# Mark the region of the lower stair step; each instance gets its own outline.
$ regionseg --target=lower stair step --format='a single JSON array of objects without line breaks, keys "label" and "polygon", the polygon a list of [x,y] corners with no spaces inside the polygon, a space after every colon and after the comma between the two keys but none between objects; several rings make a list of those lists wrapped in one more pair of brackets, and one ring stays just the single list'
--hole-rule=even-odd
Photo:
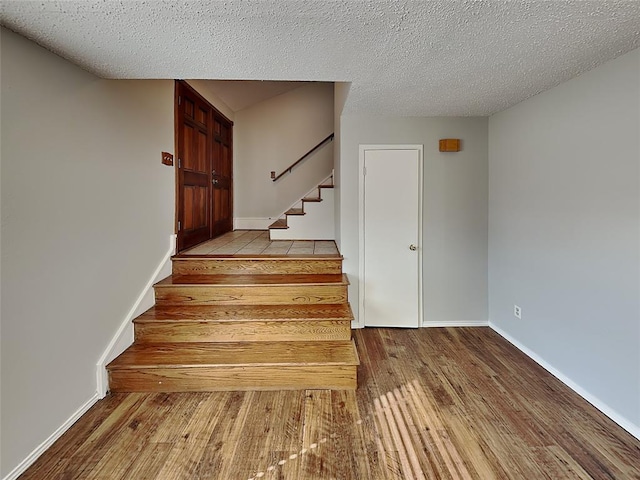
[{"label": "lower stair step", "polygon": [[173,275],[155,284],[156,305],[254,305],[299,304],[331,304],[346,303],[348,280],[345,274],[325,274],[321,275]]},{"label": "lower stair step", "polygon": [[134,344],[107,366],[111,392],[149,392],[156,391],[169,392],[192,391],[338,389],[355,389],[357,369],[359,362],[355,344],[351,341],[308,342],[234,343],[180,343]]},{"label": "lower stair step", "polygon": [[342,274],[342,256],[337,254],[315,255],[239,255],[220,255],[194,256],[178,255],[173,257],[173,275],[194,275],[237,274],[241,275],[256,274]]},{"label": "lower stair step", "polygon": [[238,342],[245,341],[262,342],[285,341],[316,341],[349,340],[351,336],[351,323],[353,316],[349,304],[321,305],[272,305],[184,306],[161,306],[153,307],[134,320],[135,328],[135,339],[137,343],[188,342]]}]

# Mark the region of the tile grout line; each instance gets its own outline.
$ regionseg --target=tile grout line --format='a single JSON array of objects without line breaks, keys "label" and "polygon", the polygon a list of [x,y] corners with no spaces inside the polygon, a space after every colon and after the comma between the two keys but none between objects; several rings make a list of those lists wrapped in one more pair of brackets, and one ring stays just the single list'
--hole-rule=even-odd
[{"label": "tile grout line", "polygon": [[[247,254],[252,255],[269,254],[290,256],[300,254],[311,255],[340,254],[335,241],[331,240],[281,240],[270,240],[267,231],[260,232],[251,230],[230,232],[190,249],[196,251],[205,247],[208,251],[201,251],[193,255],[226,255]],[[281,247],[285,241],[289,245],[285,248]],[[263,246],[257,247],[263,242],[267,243]]]}]

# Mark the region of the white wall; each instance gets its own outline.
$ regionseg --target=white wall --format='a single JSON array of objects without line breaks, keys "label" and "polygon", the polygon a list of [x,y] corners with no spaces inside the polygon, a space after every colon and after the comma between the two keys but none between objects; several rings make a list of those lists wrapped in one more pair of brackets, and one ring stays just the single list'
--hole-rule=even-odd
[{"label": "white wall", "polygon": [[[489,248],[490,318],[492,324],[522,346],[610,414],[619,424],[640,432],[640,51],[636,50],[492,117],[489,122],[490,186]],[[513,304],[522,307],[522,321],[513,317]]]},{"label": "white wall", "polygon": [[[425,324],[487,323],[487,118],[388,118],[377,116],[343,115],[341,119],[340,186],[340,210],[341,252],[345,258],[343,267],[351,282],[349,293],[350,302],[357,319],[358,312],[358,198],[358,144],[424,144],[423,262],[424,318]],[[463,150],[458,153],[439,153],[437,141],[441,138],[462,138]]]},{"label": "white wall", "polygon": [[335,133],[333,149],[334,163],[334,205],[335,209],[334,218],[335,225],[334,229],[335,239],[339,249],[341,244],[340,215],[341,198],[340,194],[341,184],[341,163],[340,159],[342,142],[341,139],[341,120],[342,114],[349,92],[351,84],[346,82],[336,82],[334,85],[334,125]]},{"label": "white wall", "polygon": [[333,148],[331,144],[326,145],[277,182],[273,182],[270,177],[271,170],[279,173],[302,156],[323,139],[333,132],[333,83],[316,83],[303,86],[236,112],[234,128],[234,216],[242,223],[243,219],[277,217],[330,174],[333,166]]},{"label": "white wall", "polygon": [[4,477],[80,408],[94,397],[96,390],[96,362],[168,249],[173,227],[174,199],[174,171],[160,163],[161,150],[174,151],[173,81],[113,81],[99,79],[17,35],[2,29],[1,46],[1,126],[2,312],[1,358],[2,373],[1,411],[2,463],[0,475]]}]

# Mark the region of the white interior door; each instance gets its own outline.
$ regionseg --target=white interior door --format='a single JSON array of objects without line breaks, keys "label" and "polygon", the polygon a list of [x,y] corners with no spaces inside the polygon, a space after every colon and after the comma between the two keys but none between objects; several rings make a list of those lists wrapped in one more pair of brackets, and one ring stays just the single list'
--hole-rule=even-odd
[{"label": "white interior door", "polygon": [[361,146],[362,179],[361,214],[364,223],[361,233],[361,296],[360,306],[365,326],[396,327],[419,327],[421,323],[421,211],[421,170],[422,146],[402,147]]}]

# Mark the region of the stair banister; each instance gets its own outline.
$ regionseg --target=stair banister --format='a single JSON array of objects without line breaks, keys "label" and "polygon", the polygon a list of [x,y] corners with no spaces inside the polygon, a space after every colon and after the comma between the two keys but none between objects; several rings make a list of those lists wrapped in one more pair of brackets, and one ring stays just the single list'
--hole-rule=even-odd
[{"label": "stair banister", "polygon": [[310,155],[325,144],[333,140],[334,136],[334,133],[332,133],[324,139],[304,155],[272,179],[273,183],[279,179],[287,173],[291,173],[292,169],[304,160]]}]

